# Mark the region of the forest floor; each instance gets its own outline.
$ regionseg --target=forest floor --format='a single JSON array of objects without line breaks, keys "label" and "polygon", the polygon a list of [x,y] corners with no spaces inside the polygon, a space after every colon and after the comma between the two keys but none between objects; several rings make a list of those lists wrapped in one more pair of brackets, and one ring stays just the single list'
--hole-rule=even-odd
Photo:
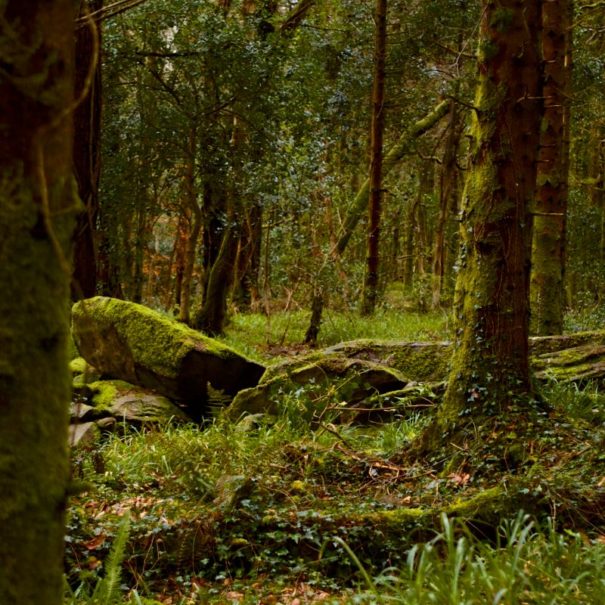
[{"label": "forest floor", "polygon": [[[300,416],[300,401],[292,394],[278,419],[245,425],[231,423],[219,416],[203,430],[190,425],[112,435],[100,444],[72,452],[77,494],[71,500],[66,541],[67,578],[72,590],[68,603],[159,603],[175,605],[253,603],[300,605],[304,603],[568,603],[605,604],[605,396],[594,383],[583,388],[553,382],[541,394],[553,409],[531,415],[520,414],[493,425],[477,439],[418,458],[409,447],[430,421],[432,408],[388,423],[365,426],[327,423],[313,430]],[[227,341],[259,359],[300,353],[296,316],[282,316],[268,325],[266,319],[251,317],[233,325]],[[385,319],[379,327],[392,337],[409,340],[444,339],[448,324],[444,315],[418,316],[397,327]],[[326,345],[368,334],[346,331],[347,318],[338,318],[326,331]]]}]

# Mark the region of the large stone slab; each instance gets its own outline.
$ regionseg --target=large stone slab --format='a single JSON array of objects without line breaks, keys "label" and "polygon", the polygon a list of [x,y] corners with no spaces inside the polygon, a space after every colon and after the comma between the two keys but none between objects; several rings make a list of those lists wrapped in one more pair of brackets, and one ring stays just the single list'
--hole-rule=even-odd
[{"label": "large stone slab", "polygon": [[[593,331],[563,335],[529,338],[530,363],[536,378],[543,381],[555,380],[565,382],[585,383],[591,380],[605,380],[605,331]],[[411,381],[422,382],[439,382],[447,379],[449,362],[452,352],[452,345],[448,342],[414,342],[361,339],[342,343],[323,350],[323,354],[332,355],[342,355],[352,359],[362,359],[397,369]]]},{"label": "large stone slab", "polygon": [[359,339],[353,341],[343,342],[323,350],[323,354],[328,355],[338,354],[348,358],[365,360],[396,369],[404,374],[408,380],[419,382],[443,381],[446,377],[452,350],[450,342],[431,342],[385,341],[369,339]]},{"label": "large stone slab", "polygon": [[227,412],[230,418],[237,419],[245,414],[255,414],[259,413],[278,414],[293,405],[300,415],[311,422],[316,418],[323,415],[328,408],[334,408],[336,413],[327,415],[340,418],[344,415],[348,419],[356,417],[358,412],[348,413],[351,407],[371,396],[403,388],[407,384],[407,380],[399,371],[366,360],[352,359],[335,354],[312,353],[314,354],[282,363],[268,369],[258,386],[239,392]]},{"label": "large stone slab", "polygon": [[171,399],[183,402],[193,419],[198,420],[207,412],[208,392],[209,385],[216,391],[220,391],[231,397],[243,389],[255,386],[266,368],[250,360],[223,344],[142,305],[105,297],[96,297],[76,303],[72,310],[72,334],[80,355],[105,376],[119,379],[151,389]]}]

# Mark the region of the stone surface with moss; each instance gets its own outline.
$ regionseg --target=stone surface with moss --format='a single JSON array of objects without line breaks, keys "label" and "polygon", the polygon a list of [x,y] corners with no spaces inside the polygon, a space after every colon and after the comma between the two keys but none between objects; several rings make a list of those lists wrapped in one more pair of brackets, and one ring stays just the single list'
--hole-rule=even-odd
[{"label": "stone surface with moss", "polygon": [[258,386],[240,392],[235,398],[229,409],[229,417],[236,419],[246,413],[250,414],[263,413],[276,414],[283,410],[290,400],[293,406],[300,406],[300,413],[310,419],[330,407],[343,403],[337,416],[346,413],[346,408],[377,394],[388,392],[403,388],[409,381],[395,369],[384,366],[371,361],[351,358],[336,354],[314,353],[307,356],[277,365],[267,370]]},{"label": "stone surface with moss", "polygon": [[103,374],[153,389],[169,398],[183,402],[195,420],[207,413],[208,385],[233,397],[241,389],[255,386],[264,371],[264,367],[247,359],[230,348],[172,319],[141,305],[105,297],[97,297],[76,303],[72,310],[72,333],[80,354]]},{"label": "stone surface with moss", "polygon": [[[602,379],[605,375],[605,331],[600,330],[561,335],[529,338],[530,365],[536,378],[546,381],[554,379],[569,382],[585,382],[590,379]],[[338,354],[352,358],[368,360],[397,369],[410,380],[418,382],[441,382],[447,377],[452,351],[451,342],[413,342],[360,339],[354,341],[344,342],[325,349],[322,354]],[[268,370],[264,377],[275,375],[280,366],[274,366]]]},{"label": "stone surface with moss", "polygon": [[367,360],[394,368],[401,372],[410,380],[421,382],[442,381],[447,374],[447,370],[451,354],[451,345],[447,342],[422,342],[386,341],[366,339],[361,339],[353,341],[341,343],[324,350],[326,354],[336,353],[351,358]]},{"label": "stone surface with moss", "polygon": [[96,417],[103,417],[109,415],[132,424],[158,423],[163,425],[171,421],[178,421],[183,422],[188,420],[187,415],[166,397],[120,380],[103,380],[90,383],[88,386],[91,392],[91,401]]}]

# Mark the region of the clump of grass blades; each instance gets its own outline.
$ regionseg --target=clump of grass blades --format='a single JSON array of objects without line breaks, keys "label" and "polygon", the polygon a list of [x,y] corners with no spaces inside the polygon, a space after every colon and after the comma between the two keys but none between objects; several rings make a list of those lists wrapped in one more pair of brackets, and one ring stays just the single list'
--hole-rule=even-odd
[{"label": "clump of grass blades", "polygon": [[605,425],[605,394],[597,382],[593,382],[580,386],[574,383],[552,381],[543,388],[543,397],[571,418],[580,418],[589,422],[594,425]]},{"label": "clump of grass blades", "polygon": [[134,491],[145,490],[151,482],[157,493],[189,495],[197,497],[211,496],[215,484],[220,477],[226,475],[240,475],[253,476],[264,472],[267,460],[274,458],[284,446],[300,436],[286,422],[274,427],[268,425],[249,432],[240,431],[237,426],[227,422],[218,421],[203,430],[196,426],[167,427],[161,430],[129,434],[122,437],[112,437],[101,448],[100,452],[105,464],[105,474],[95,480],[109,485],[118,483]]},{"label": "clump of grass blades", "polygon": [[558,533],[551,527],[538,532],[528,517],[520,513],[514,520],[503,524],[500,529],[496,544],[479,540],[467,528],[444,516],[442,520],[442,531],[429,543],[414,546],[408,553],[406,566],[399,570],[388,570],[372,581],[365,591],[357,594],[351,602],[358,603],[397,603],[408,605],[435,603],[446,605],[595,605],[605,603],[605,544],[598,542],[590,543],[586,538],[570,532]]}]

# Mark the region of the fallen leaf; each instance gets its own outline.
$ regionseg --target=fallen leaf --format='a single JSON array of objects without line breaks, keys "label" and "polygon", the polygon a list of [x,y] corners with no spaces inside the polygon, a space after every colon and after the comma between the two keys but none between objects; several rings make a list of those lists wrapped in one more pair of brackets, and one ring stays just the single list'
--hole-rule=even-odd
[{"label": "fallen leaf", "polygon": [[105,543],[107,536],[103,534],[101,534],[83,543],[86,549],[93,550],[97,549]]},{"label": "fallen leaf", "polygon": [[469,482],[470,478],[470,473],[451,473],[448,477],[450,482],[460,486],[464,486]]}]

